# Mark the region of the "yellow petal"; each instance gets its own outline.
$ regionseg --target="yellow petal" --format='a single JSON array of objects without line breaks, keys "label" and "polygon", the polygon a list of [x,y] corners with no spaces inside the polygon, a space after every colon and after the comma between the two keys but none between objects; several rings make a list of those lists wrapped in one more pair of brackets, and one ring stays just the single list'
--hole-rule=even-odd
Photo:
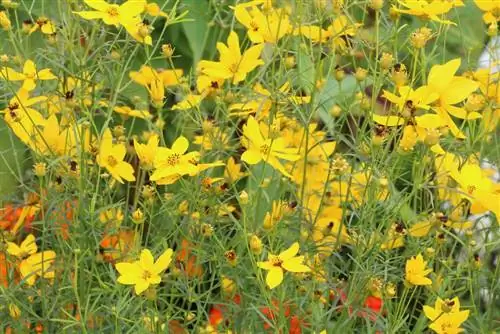
[{"label": "yellow petal", "polygon": [[272,289],[278,286],[283,280],[283,270],[279,267],[273,267],[273,269],[269,270],[266,277],[266,283],[270,289]]},{"label": "yellow petal", "polygon": [[282,261],[285,261],[290,259],[295,256],[298,252],[300,247],[298,242],[295,242],[286,250],[280,253],[279,256]]}]

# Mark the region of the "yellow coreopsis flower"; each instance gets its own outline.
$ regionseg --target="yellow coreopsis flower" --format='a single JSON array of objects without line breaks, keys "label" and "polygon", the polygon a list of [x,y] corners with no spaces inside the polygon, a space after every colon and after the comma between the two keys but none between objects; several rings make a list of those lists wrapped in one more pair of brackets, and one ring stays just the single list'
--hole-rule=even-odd
[{"label": "yellow coreopsis flower", "polygon": [[121,25],[127,25],[135,21],[134,18],[141,14],[144,10],[145,6],[144,1],[129,0],[120,5],[114,4],[110,4],[103,0],[84,0],[85,3],[95,11],[88,11],[72,12],[85,19],[90,20],[102,19],[106,25],[113,25],[117,27]]},{"label": "yellow coreopsis flower", "polygon": [[19,271],[21,275],[21,278],[25,280],[27,284],[32,285],[35,283],[37,276],[48,278],[54,278],[54,272],[51,267],[56,257],[55,252],[51,251],[46,251],[37,253],[38,249],[36,244],[34,234],[30,234],[18,245],[12,242],[7,242],[7,251],[10,255],[14,256],[20,260],[19,267]]},{"label": "yellow coreopsis flower", "polygon": [[407,1],[397,1],[403,6],[407,9],[400,9],[394,6],[393,5],[393,10],[400,13],[407,14],[425,19],[429,19],[443,24],[450,24],[457,25],[449,20],[442,20],[439,16],[447,13],[454,7],[464,6],[462,1],[431,0],[409,0]]},{"label": "yellow coreopsis flower", "polygon": [[460,169],[456,168],[451,170],[451,177],[458,183],[461,197],[469,200],[472,204],[471,211],[474,213],[480,213],[488,210],[492,211],[500,220],[500,188],[489,178],[487,174],[478,164],[467,162]]},{"label": "yellow coreopsis flower", "polygon": [[262,262],[257,262],[258,267],[268,271],[266,278],[266,283],[270,289],[277,287],[283,281],[284,271],[287,271],[297,273],[302,273],[312,271],[309,267],[303,264],[304,260],[304,256],[296,256],[299,250],[299,243],[295,242],[286,250],[277,255],[269,254],[268,261]]},{"label": "yellow coreopsis flower", "polygon": [[449,299],[443,300],[438,297],[433,307],[426,305],[423,306],[424,315],[432,322],[428,327],[438,334],[451,334],[463,332],[463,329],[460,328],[461,324],[466,321],[469,315],[469,310],[460,311],[460,302],[457,296],[449,301]]},{"label": "yellow coreopsis flower", "polygon": [[23,81],[22,89],[29,91],[33,90],[36,86],[36,80],[54,80],[58,78],[52,73],[50,69],[43,69],[38,71],[34,62],[30,60],[26,60],[24,64],[22,73],[18,72],[13,69],[8,67],[4,67],[0,68],[0,79],[11,81]]},{"label": "yellow coreopsis flower", "polygon": [[500,2],[497,0],[474,0],[475,4],[484,12],[483,19],[486,24],[496,24],[496,22],[500,20]]},{"label": "yellow coreopsis flower", "polygon": [[251,165],[255,165],[261,161],[264,161],[281,172],[284,176],[291,177],[282,164],[279,159],[290,161],[297,161],[300,157],[295,148],[287,148],[287,146],[284,139],[280,137],[276,138],[272,138],[264,137],[258,124],[254,117],[250,116],[247,122],[243,127],[243,131],[244,139],[243,144],[247,150],[242,155],[241,160]]},{"label": "yellow coreopsis flower", "polygon": [[41,16],[36,21],[33,25],[33,26],[27,34],[31,34],[36,31],[40,29],[40,31],[44,34],[48,35],[52,35],[56,33],[56,25],[50,20],[47,17]]},{"label": "yellow coreopsis flower", "polygon": [[106,129],[101,140],[97,162],[99,166],[106,169],[118,182],[123,183],[123,178],[127,181],[135,181],[134,170],[131,164],[123,160],[126,154],[126,147],[122,144],[113,144],[113,138],[110,130]]},{"label": "yellow coreopsis flower", "polygon": [[159,146],[159,135],[152,135],[148,140],[147,144],[141,144],[134,138],[134,147],[141,164],[144,169],[149,170],[153,169],[155,157],[156,157]]},{"label": "yellow coreopsis flower", "polygon": [[432,269],[426,268],[427,264],[424,260],[422,255],[418,254],[417,256],[414,256],[410,259],[406,261],[406,265],[405,270],[406,273],[405,282],[410,285],[431,285],[432,283],[431,279],[428,278],[427,275],[432,272]]},{"label": "yellow coreopsis flower", "polygon": [[37,126],[43,125],[45,121],[41,113],[31,107],[32,105],[46,100],[46,96],[30,97],[28,91],[21,88],[9,102],[8,106],[3,110],[0,113],[5,114],[4,119],[17,137],[25,144],[30,145],[34,137],[37,133]]},{"label": "yellow coreopsis flower", "polygon": [[1,27],[5,30],[10,30],[11,28],[11,22],[5,11],[0,11],[0,27]]},{"label": "yellow coreopsis flower", "polygon": [[227,182],[232,183],[247,175],[247,173],[241,171],[241,164],[237,163],[233,157],[229,157],[226,164],[224,172],[224,177]]},{"label": "yellow coreopsis flower", "polygon": [[251,47],[242,54],[240,49],[240,45],[238,35],[233,31],[230,32],[226,45],[220,42],[216,45],[220,55],[220,58],[218,62],[212,61],[201,61],[199,65],[203,70],[204,74],[218,78],[227,79],[232,78],[233,84],[243,81],[250,72],[264,63],[260,58],[260,55],[264,46],[262,43]]},{"label": "yellow coreopsis flower", "polygon": [[117,280],[118,283],[129,285],[134,285],[135,293],[138,295],[145,291],[152,285],[158,285],[161,281],[161,274],[167,269],[171,262],[173,253],[172,249],[169,248],[155,261],[149,249],[143,249],[138,260],[131,263],[123,262],[117,263],[115,266],[120,275]]},{"label": "yellow coreopsis flower", "polygon": [[192,152],[186,153],[189,146],[189,142],[185,137],[181,136],[175,140],[171,148],[162,147],[158,148],[156,156],[154,160],[154,166],[156,170],[154,172],[151,176],[151,181],[156,181],[171,177],[176,177],[191,174],[195,175],[198,171],[197,160],[199,156],[199,152]]},{"label": "yellow coreopsis flower", "polygon": [[450,129],[453,135],[458,138],[465,138],[465,136],[459,128],[455,124],[450,115],[462,119],[475,119],[481,117],[480,113],[474,112],[468,113],[464,108],[453,106],[463,101],[473,92],[478,89],[479,83],[464,77],[454,76],[461,64],[461,59],[457,58],[443,65],[436,65],[431,68],[428,77],[428,89],[434,93],[439,94],[438,106],[434,109],[442,120]]},{"label": "yellow coreopsis flower", "polygon": [[256,6],[249,6],[246,4],[239,4],[234,7],[234,15],[239,22],[247,28],[247,33],[250,40],[254,43],[264,43],[262,42],[276,43],[284,36],[290,32],[292,27],[287,14],[282,9],[273,9],[263,12]]},{"label": "yellow coreopsis flower", "polygon": [[115,106],[113,110],[117,113],[124,116],[125,117],[134,117],[144,119],[150,119],[153,117],[151,113],[147,110],[139,110],[133,109],[128,106]]}]

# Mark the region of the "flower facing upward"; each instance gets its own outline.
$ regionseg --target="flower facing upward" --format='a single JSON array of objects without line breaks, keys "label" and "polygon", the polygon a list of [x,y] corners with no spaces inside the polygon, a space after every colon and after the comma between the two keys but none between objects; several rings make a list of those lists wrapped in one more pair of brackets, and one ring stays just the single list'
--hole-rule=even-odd
[{"label": "flower facing upward", "polygon": [[232,30],[227,41],[227,45],[219,42],[217,46],[220,55],[220,59],[218,62],[210,61],[201,61],[199,65],[203,70],[203,74],[217,78],[227,79],[232,78],[233,85],[244,80],[249,72],[253,71],[257,67],[265,63],[259,58],[265,44],[256,45],[251,47],[242,54],[240,50],[240,45],[238,35]]},{"label": "flower facing upward", "polygon": [[247,150],[242,154],[241,160],[251,165],[256,164],[263,160],[278,170],[284,175],[288,177],[291,177],[279,160],[280,159],[291,161],[295,161],[299,159],[300,155],[296,154],[297,150],[293,148],[287,148],[284,138],[265,138],[262,134],[258,124],[254,117],[250,116],[246,124],[243,128],[243,134],[245,138],[244,145]]},{"label": "flower facing upward", "polygon": [[135,293],[138,295],[145,291],[152,285],[158,285],[161,281],[161,274],[167,269],[171,262],[173,253],[173,250],[169,248],[155,261],[149,249],[143,249],[138,260],[131,263],[127,262],[121,262],[116,264],[115,266],[120,275],[117,281],[122,284],[135,286]]},{"label": "flower facing upward", "polygon": [[411,259],[407,260],[405,269],[406,273],[406,283],[413,285],[431,285],[432,283],[431,279],[428,278],[427,275],[433,271],[431,269],[426,268],[427,262],[423,258],[421,254],[416,255],[418,256],[413,256]]},{"label": "flower facing upward", "polygon": [[106,129],[102,137],[98,156],[97,157],[97,162],[101,168],[106,168],[113,178],[115,178],[118,182],[123,183],[123,178],[127,181],[135,181],[134,170],[132,166],[127,162],[123,161],[126,154],[126,147],[122,144],[113,144],[113,138],[110,130]]},{"label": "flower facing upward", "polygon": [[308,272],[312,270],[307,266],[303,264],[304,256],[296,256],[299,250],[299,243],[295,242],[286,250],[277,255],[269,254],[268,261],[257,263],[258,267],[269,271],[266,277],[266,284],[272,289],[278,286],[283,280],[284,271],[288,271],[298,273]]},{"label": "flower facing upward", "polygon": [[169,177],[196,173],[198,169],[196,165],[196,160],[199,156],[199,152],[192,152],[186,153],[189,146],[189,142],[185,137],[181,136],[174,142],[171,148],[161,147],[158,150],[154,162],[155,171],[151,177],[151,181],[157,181]]},{"label": "flower facing upward", "polygon": [[460,327],[462,323],[466,321],[469,315],[469,310],[460,311],[460,302],[458,297],[451,299],[443,300],[438,297],[435,303],[434,307],[424,305],[423,310],[426,317],[433,322],[428,327],[437,333],[444,334],[459,333],[464,331]]},{"label": "flower facing upward", "polygon": [[30,60],[26,60],[24,64],[22,73],[16,71],[11,68],[5,67],[0,68],[0,79],[11,81],[23,81],[22,89],[29,91],[33,90],[36,86],[36,80],[54,80],[58,78],[52,73],[50,69],[43,69],[38,71],[34,62]]}]

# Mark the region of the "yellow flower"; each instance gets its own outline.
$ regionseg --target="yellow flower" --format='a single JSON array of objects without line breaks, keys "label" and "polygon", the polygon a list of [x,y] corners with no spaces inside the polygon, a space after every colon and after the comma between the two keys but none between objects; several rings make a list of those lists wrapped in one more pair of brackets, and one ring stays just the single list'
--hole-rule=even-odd
[{"label": "yellow flower", "polygon": [[135,181],[134,171],[133,166],[123,160],[126,154],[126,147],[122,144],[113,144],[113,138],[110,130],[106,129],[101,140],[97,162],[101,168],[106,168],[113,178],[115,178],[118,182],[123,183],[123,178],[127,181]]},{"label": "yellow flower", "polygon": [[0,68],[0,79],[11,81],[23,81],[22,89],[29,91],[33,90],[36,86],[36,80],[54,80],[58,78],[53,75],[50,69],[43,69],[38,71],[34,62],[28,59],[24,64],[22,74],[8,67],[4,67]]},{"label": "yellow flower", "polygon": [[284,138],[268,138],[263,136],[257,122],[254,117],[250,116],[247,122],[243,127],[244,140],[243,144],[247,150],[242,155],[241,160],[253,166],[263,160],[278,170],[284,175],[288,177],[291,177],[279,160],[282,159],[289,161],[297,161],[301,156],[297,154],[297,150],[293,148],[287,148]]},{"label": "yellow flower", "polygon": [[189,142],[185,137],[181,136],[175,140],[171,148],[162,147],[158,148],[154,163],[155,170],[151,177],[151,181],[156,181],[170,177],[177,177],[188,174],[196,174],[198,170],[197,162],[196,160],[199,155],[198,151],[186,153],[189,146]]},{"label": "yellow flower", "polygon": [[95,11],[88,11],[72,12],[85,19],[90,20],[102,19],[106,25],[113,25],[117,27],[121,25],[126,25],[135,22],[135,17],[142,13],[144,10],[144,1],[129,0],[120,5],[107,3],[103,0],[84,0],[85,3]]},{"label": "yellow flower", "polygon": [[11,28],[11,22],[7,15],[5,11],[0,11],[0,27],[1,27],[5,30],[10,30]]},{"label": "yellow flower", "polygon": [[258,7],[254,6],[250,7],[245,2],[243,5],[239,4],[234,7],[234,14],[236,18],[241,24],[247,28],[247,33],[250,40],[254,43],[264,43],[262,42],[276,43],[284,36],[290,32],[292,27],[287,14],[281,9],[272,9],[263,13]]},{"label": "yellow flower", "polygon": [[146,249],[142,250],[139,260],[132,262],[133,263],[123,262],[117,263],[115,266],[120,275],[117,280],[118,283],[135,286],[135,293],[138,295],[145,291],[152,285],[158,285],[161,281],[161,274],[167,269],[171,262],[173,253],[173,249],[168,248],[155,262],[150,250]]},{"label": "yellow flower", "polygon": [[40,16],[33,25],[28,34],[31,34],[39,29],[40,29],[42,33],[48,35],[52,35],[56,33],[56,27],[54,23],[46,17]]},{"label": "yellow flower", "polygon": [[227,79],[232,78],[233,84],[243,81],[250,72],[264,63],[260,58],[260,55],[264,46],[263,44],[256,45],[251,47],[242,54],[240,50],[240,45],[238,35],[233,31],[230,32],[227,42],[227,46],[220,42],[216,44],[220,55],[220,59],[218,62],[210,61],[201,61],[199,65],[203,70],[204,74],[217,78]]},{"label": "yellow flower", "polygon": [[148,140],[147,144],[141,144],[134,138],[134,147],[141,164],[144,169],[149,170],[153,169],[154,165],[154,160],[158,151],[159,139],[158,135],[152,135]]},{"label": "yellow flower", "polygon": [[183,72],[182,70],[166,70],[159,72],[153,68],[145,65],[142,65],[139,71],[131,71],[128,76],[135,82],[147,88],[148,91],[155,106],[160,107],[163,105],[164,96],[165,92],[164,88],[176,85],[179,85]]},{"label": "yellow flower", "polygon": [[113,110],[119,114],[123,115],[126,117],[134,117],[144,119],[150,119],[153,117],[149,111],[147,110],[139,110],[133,109],[127,106],[115,106]]},{"label": "yellow flower", "polygon": [[37,253],[31,255],[27,258],[21,261],[19,266],[19,270],[21,274],[21,278],[25,280],[27,284],[32,285],[35,283],[37,277],[41,277],[49,279],[53,279],[55,277],[55,273],[52,267],[53,263],[56,258],[56,253],[50,250]]},{"label": "yellow flower", "polygon": [[486,172],[477,164],[469,162],[467,162],[459,169],[454,167],[451,171],[452,178],[458,183],[462,198],[469,200],[472,204],[471,211],[474,213],[480,213],[489,210],[493,212],[499,220],[500,218],[500,190],[488,176]]},{"label": "yellow flower", "polygon": [[423,19],[428,19],[444,24],[448,24],[457,25],[451,21],[439,19],[439,15],[443,15],[449,12],[453,7],[464,6],[464,4],[460,1],[434,0],[410,0],[406,1],[397,1],[407,9],[400,9],[394,6],[393,5],[393,10],[400,13],[407,14],[419,17]]},{"label": "yellow flower", "polygon": [[463,332],[463,329],[460,328],[461,324],[466,321],[469,315],[469,310],[460,311],[460,302],[457,296],[450,300],[448,299],[443,301],[442,299],[438,297],[433,308],[424,304],[423,309],[425,316],[432,322],[428,327],[438,334],[450,334]]},{"label": "yellow flower", "polygon": [[500,2],[497,0],[474,0],[475,4],[484,12],[483,19],[486,24],[496,24],[496,22],[500,20]]},{"label": "yellow flower", "polygon": [[426,268],[427,264],[424,260],[422,255],[418,254],[417,256],[413,256],[411,259],[407,260],[405,269],[406,275],[406,282],[411,285],[431,285],[432,283],[431,279],[428,278],[427,275],[433,271],[431,269]]},{"label": "yellow flower", "polygon": [[304,256],[296,256],[299,250],[299,243],[295,242],[286,250],[277,255],[269,253],[268,257],[268,261],[262,262],[257,262],[258,267],[268,271],[266,278],[266,283],[270,289],[277,287],[283,281],[284,271],[299,273],[308,272],[312,270],[307,266],[303,264],[304,260]]},{"label": "yellow flower", "polygon": [[29,234],[21,243],[19,246],[16,244],[12,242],[7,242],[7,251],[9,254],[14,256],[20,259],[23,259],[29,256],[36,253],[38,249],[36,244],[34,235],[33,234]]},{"label": "yellow flower", "polygon": [[41,114],[36,110],[30,107],[35,104],[46,100],[46,96],[29,97],[29,92],[21,88],[9,102],[8,106],[0,112],[5,114],[4,119],[17,137],[24,143],[28,145],[32,145],[32,140],[38,132],[37,126],[44,125],[45,120]]},{"label": "yellow flower", "polygon": [[479,113],[475,112],[468,113],[464,108],[453,106],[453,105],[461,102],[479,87],[479,83],[464,77],[454,76],[461,64],[461,59],[457,58],[443,65],[436,65],[431,68],[428,77],[428,89],[434,93],[439,95],[438,106],[434,109],[442,120],[442,122],[448,126],[453,135],[458,138],[465,138],[465,136],[457,126],[449,115],[462,119],[474,119],[482,117]]},{"label": "yellow flower", "polygon": [[200,104],[204,97],[203,95],[188,94],[184,99],[173,106],[172,105],[172,110],[186,110],[194,108],[198,108]]},{"label": "yellow flower", "polygon": [[241,171],[241,164],[236,163],[235,159],[232,157],[230,157],[227,162],[226,165],[224,172],[224,178],[225,178],[227,182],[232,183],[247,175],[247,173]]}]

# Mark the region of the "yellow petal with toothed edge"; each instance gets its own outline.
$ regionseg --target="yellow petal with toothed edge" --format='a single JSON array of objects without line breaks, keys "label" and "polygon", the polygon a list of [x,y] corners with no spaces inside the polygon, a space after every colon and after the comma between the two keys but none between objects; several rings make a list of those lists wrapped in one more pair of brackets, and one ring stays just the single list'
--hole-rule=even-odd
[{"label": "yellow petal with toothed edge", "polygon": [[468,96],[479,88],[479,83],[470,79],[462,77],[455,77],[450,83],[450,88],[445,91],[441,96],[441,100],[446,104],[455,104],[465,100]]},{"label": "yellow petal with toothed edge", "polygon": [[428,85],[431,90],[432,91],[440,94],[444,93],[445,89],[449,86],[454,77],[454,76],[461,64],[461,59],[457,58],[446,63],[442,65],[434,65],[431,69],[428,76]]},{"label": "yellow petal with toothed edge", "polygon": [[106,1],[102,0],[84,0],[85,4],[94,9],[98,11],[104,12],[111,6]]},{"label": "yellow petal with toothed edge", "polygon": [[134,289],[136,294],[139,295],[146,290],[147,290],[150,284],[149,283],[147,280],[141,278],[136,282],[135,287]]},{"label": "yellow petal with toothed edge", "polygon": [[372,118],[375,123],[386,126],[390,127],[403,125],[405,122],[404,118],[397,116],[385,116],[374,114],[372,114]]},{"label": "yellow petal with toothed edge", "polygon": [[23,80],[27,77],[22,73],[20,73],[16,71],[11,68],[7,67],[4,67],[0,68],[0,79],[12,81],[18,81]]},{"label": "yellow petal with toothed edge", "polygon": [[146,249],[144,249],[141,251],[140,258],[140,263],[141,267],[152,267],[154,264],[154,258],[150,250]]},{"label": "yellow petal with toothed edge", "polygon": [[120,161],[118,165],[119,176],[127,181],[132,182],[136,180],[134,174],[134,168],[128,163],[124,161]]},{"label": "yellow petal with toothed edge", "polygon": [[143,12],[145,10],[146,6],[146,1],[142,0],[129,0],[119,6],[119,12],[121,16],[128,17],[133,17],[137,16]]},{"label": "yellow petal with toothed edge", "polygon": [[267,262],[257,262],[257,266],[262,269],[269,270],[270,270],[274,267],[272,263],[269,261],[265,261]]},{"label": "yellow petal with toothed edge", "polygon": [[284,260],[281,267],[290,272],[294,272],[298,273],[303,272],[308,272],[312,270],[307,266],[303,264],[304,258],[304,256],[298,256],[285,261]]},{"label": "yellow petal with toothed edge", "polygon": [[73,12],[73,13],[78,15],[84,19],[88,20],[101,19],[105,16],[105,14],[101,12],[97,11],[81,11],[79,12]]},{"label": "yellow petal with toothed edge", "polygon": [[136,281],[141,277],[142,271],[140,267],[137,263],[128,263],[124,262],[122,263],[118,263],[114,266],[120,274],[120,275],[117,280],[118,283],[128,285],[132,285],[136,284]]},{"label": "yellow petal with toothed edge", "polygon": [[273,289],[279,285],[280,285],[283,280],[283,270],[279,267],[274,267],[270,270],[269,270],[266,276],[266,283],[270,289]]},{"label": "yellow petal with toothed edge", "polygon": [[244,152],[241,157],[241,160],[251,165],[254,165],[258,163],[262,160],[262,156],[259,151],[255,150],[248,150]]},{"label": "yellow petal with toothed edge", "polygon": [[58,78],[52,73],[50,69],[41,69],[37,74],[37,78],[40,80],[54,80]]},{"label": "yellow petal with toothed edge", "polygon": [[16,243],[12,242],[7,242],[7,253],[14,256],[19,257],[22,255],[22,249]]},{"label": "yellow petal with toothed edge", "polygon": [[167,269],[171,262],[173,253],[173,250],[169,248],[162,254],[154,264],[154,270],[156,273],[160,273],[165,270]]},{"label": "yellow petal with toothed edge", "polygon": [[300,247],[298,242],[295,242],[286,250],[280,253],[279,256],[282,261],[285,261],[290,259],[295,256],[298,252]]},{"label": "yellow petal with toothed edge", "polygon": [[425,115],[415,117],[415,120],[418,126],[421,127],[428,129],[432,129],[441,127],[445,125],[442,120],[440,116],[435,114],[423,114]]},{"label": "yellow petal with toothed edge", "polygon": [[35,237],[33,234],[29,234],[23,241],[20,246],[23,251],[27,254],[33,254],[37,252],[37,246],[36,242]]}]

